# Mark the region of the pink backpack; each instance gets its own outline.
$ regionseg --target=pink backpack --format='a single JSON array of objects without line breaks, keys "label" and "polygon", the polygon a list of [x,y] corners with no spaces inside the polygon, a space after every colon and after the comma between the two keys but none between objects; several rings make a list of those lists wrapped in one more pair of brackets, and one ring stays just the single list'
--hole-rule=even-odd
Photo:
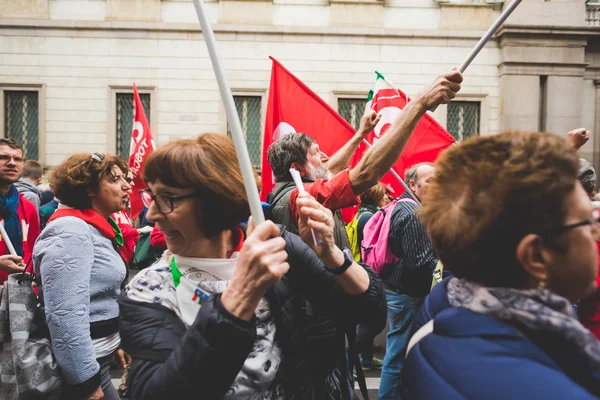
[{"label": "pink backpack", "polygon": [[417,203],[411,199],[406,198],[393,201],[376,212],[369,220],[366,224],[363,231],[363,238],[361,245],[362,262],[372,268],[377,274],[381,274],[386,267],[397,261],[398,257],[393,254],[388,245],[390,226],[391,215],[394,208],[398,202],[408,202],[417,205]]}]

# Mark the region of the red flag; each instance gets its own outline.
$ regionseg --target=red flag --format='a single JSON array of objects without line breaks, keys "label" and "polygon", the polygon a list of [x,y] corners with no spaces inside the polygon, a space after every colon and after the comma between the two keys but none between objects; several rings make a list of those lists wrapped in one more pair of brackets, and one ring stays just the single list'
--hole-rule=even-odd
[{"label": "red flag", "polygon": [[135,83],[133,84],[135,113],[131,139],[129,163],[129,167],[133,174],[133,192],[131,198],[131,212],[130,210],[131,219],[135,220],[143,208],[143,204],[139,195],[139,190],[145,189],[146,185],[142,178],[142,175],[144,163],[149,153],[153,151],[155,147],[148,122]]},{"label": "red flag", "polygon": [[[426,114],[419,122],[407,143],[398,161],[394,164],[393,169],[404,179],[405,170],[416,164],[423,162],[434,162],[441,152],[457,141],[452,135],[450,135],[430,114]],[[381,138],[400,114],[407,101],[407,95],[395,87],[378,72],[374,91],[370,94],[367,108],[375,111],[383,117],[373,131],[365,138],[369,143],[374,144]],[[389,172],[381,181],[387,184],[391,184],[395,192],[394,197],[398,196],[404,192],[404,188]]]}]

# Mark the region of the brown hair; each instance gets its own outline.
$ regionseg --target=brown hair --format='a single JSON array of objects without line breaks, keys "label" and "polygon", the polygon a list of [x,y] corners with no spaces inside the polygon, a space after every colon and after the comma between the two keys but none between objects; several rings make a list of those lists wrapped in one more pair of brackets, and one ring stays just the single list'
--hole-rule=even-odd
[{"label": "brown hair", "polygon": [[15,149],[19,149],[23,153],[22,147],[13,139],[11,138],[0,138],[0,146],[5,145],[3,146],[7,146],[10,148]]},{"label": "brown hair", "polygon": [[120,156],[112,155],[99,155],[102,161],[98,161],[89,153],[81,153],[79,154],[74,154],[69,157],[53,170],[49,182],[55,196],[64,204],[71,207],[79,209],[87,209],[91,207],[89,192],[97,190],[101,179],[110,174],[114,166],[119,167],[126,176],[129,170],[127,163]]},{"label": "brown hair", "polygon": [[[427,227],[435,249],[444,266],[456,276],[489,286],[518,287],[524,283],[527,275],[516,259],[516,247],[523,237],[530,233],[542,234],[563,225],[566,214],[566,198],[574,189],[577,181],[578,161],[575,151],[571,149],[566,140],[556,135],[547,133],[507,132],[497,135],[472,138],[447,150],[436,163],[436,177],[428,193],[428,202],[424,203],[420,216]],[[545,243],[550,246],[559,247],[560,243]]]},{"label": "brown hair", "polygon": [[[250,212],[244,185],[234,146],[232,140],[223,134],[207,133],[195,139],[174,141],[160,147],[149,156],[145,163],[143,176],[145,181],[152,183],[158,181],[168,186],[193,189],[202,195],[197,199],[198,223],[203,232],[208,236],[213,236],[248,219]],[[254,171],[255,179],[259,179]]]},{"label": "brown hair", "polygon": [[42,165],[38,162],[34,160],[27,160],[24,164],[23,168],[22,177],[25,178],[30,178],[36,180],[42,177],[43,171]]},{"label": "brown hair", "polygon": [[360,195],[361,204],[366,205],[371,205],[378,206],[379,202],[386,194],[386,187],[382,183],[378,183],[367,190]]}]

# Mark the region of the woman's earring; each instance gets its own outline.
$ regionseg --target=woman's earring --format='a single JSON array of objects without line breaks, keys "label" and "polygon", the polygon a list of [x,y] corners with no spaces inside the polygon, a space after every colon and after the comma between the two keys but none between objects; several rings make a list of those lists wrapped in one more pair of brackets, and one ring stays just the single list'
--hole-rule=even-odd
[{"label": "woman's earring", "polygon": [[547,276],[544,274],[541,279],[538,283],[538,287],[537,288],[538,290],[542,290],[545,289],[546,285],[546,280]]}]

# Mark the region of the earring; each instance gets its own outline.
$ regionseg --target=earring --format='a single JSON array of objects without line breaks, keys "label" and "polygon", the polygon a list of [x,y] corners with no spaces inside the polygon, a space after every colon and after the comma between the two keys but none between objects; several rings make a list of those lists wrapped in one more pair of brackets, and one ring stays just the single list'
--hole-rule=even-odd
[{"label": "earring", "polygon": [[537,288],[538,290],[542,290],[545,289],[546,285],[546,275],[545,273],[542,277],[542,279],[538,282],[538,286]]}]

